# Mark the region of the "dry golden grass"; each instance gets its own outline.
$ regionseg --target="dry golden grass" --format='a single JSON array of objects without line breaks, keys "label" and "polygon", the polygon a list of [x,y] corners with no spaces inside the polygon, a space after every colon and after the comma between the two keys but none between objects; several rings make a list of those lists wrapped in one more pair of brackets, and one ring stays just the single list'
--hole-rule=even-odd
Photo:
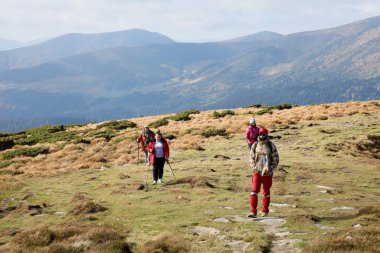
[{"label": "dry golden grass", "polygon": [[180,253],[189,252],[190,250],[190,244],[184,240],[173,235],[167,233],[163,233],[155,237],[150,241],[145,244],[139,251],[141,253],[175,253]]},{"label": "dry golden grass", "polygon": [[[67,144],[62,150],[59,143],[44,144],[44,146],[48,146],[50,150],[49,154],[39,156],[32,158],[16,158],[14,163],[7,168],[33,174],[49,171],[53,172],[75,170],[87,168],[97,169],[106,164],[115,165],[124,165],[128,163],[138,163],[138,144],[133,140],[143,128],[143,126],[164,117],[171,116],[172,114],[167,115],[161,115],[129,119],[137,124],[139,128],[122,130],[117,132],[118,136],[109,141],[103,138],[99,138],[92,140],[90,144]],[[243,137],[245,131],[248,125],[249,118],[261,108],[251,108],[240,108],[234,109],[235,115],[228,115],[223,118],[216,119],[212,117],[213,110],[190,115],[191,121],[176,121],[170,120],[168,125],[160,127],[161,133],[172,133],[176,136],[175,140],[169,141],[171,150],[187,150],[191,149],[202,150],[202,144],[210,141],[199,134],[205,129],[225,129],[229,135],[237,135]],[[269,113],[259,116],[255,116],[258,126],[267,128],[270,130],[279,126],[286,126],[313,120],[323,120],[350,115],[366,113],[366,114],[377,113],[380,111],[380,101],[368,101],[366,102],[353,102],[293,107],[292,109],[280,110],[273,110],[271,115]],[[97,124],[92,123],[85,126],[79,127],[75,127],[69,130],[77,130],[96,129]],[[140,149],[140,160],[143,160],[143,153]],[[193,131],[188,134],[189,129],[196,129]],[[20,148],[22,146],[15,146],[14,149]],[[222,137],[211,137],[217,139]],[[158,129],[151,129],[155,131]]]},{"label": "dry golden grass", "polygon": [[322,236],[314,240],[304,251],[307,252],[327,252],[325,253],[334,252],[358,252],[356,253],[363,252],[363,253],[376,252],[374,249],[379,249],[380,245],[380,228],[374,225],[371,226],[344,232],[336,233],[327,237]]},{"label": "dry golden grass", "polygon": [[23,231],[17,234],[7,246],[3,248],[6,252],[95,252],[99,253],[104,252],[132,252],[132,248],[125,240],[129,233],[129,229],[122,227],[117,227],[109,225],[80,225],[76,223],[74,224],[64,224],[52,226],[43,226]]}]

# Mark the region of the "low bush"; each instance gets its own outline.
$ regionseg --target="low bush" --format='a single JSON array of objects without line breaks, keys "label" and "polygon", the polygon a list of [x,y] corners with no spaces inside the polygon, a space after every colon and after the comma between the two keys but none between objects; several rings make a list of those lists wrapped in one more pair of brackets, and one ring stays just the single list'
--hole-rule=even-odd
[{"label": "low bush", "polygon": [[21,138],[25,138],[27,137],[26,132],[19,132],[15,133],[0,133],[0,138],[4,138],[12,140],[16,140]]},{"label": "low bush", "polygon": [[87,136],[87,137],[91,137],[95,139],[99,138],[103,138],[107,140],[108,141],[109,141],[114,137],[117,135],[113,133],[112,130],[107,129],[106,131],[97,131],[89,132]]},{"label": "low bush", "polygon": [[260,104],[253,104],[251,105],[245,106],[242,108],[253,108],[251,107],[255,108],[259,108],[263,106]]},{"label": "low bush", "polygon": [[23,148],[15,150],[8,151],[3,153],[2,155],[4,160],[9,160],[15,157],[25,156],[30,157],[34,157],[40,154],[46,154],[49,152],[49,148],[45,147],[38,147],[36,148]]},{"label": "low bush", "polygon": [[21,174],[25,173],[24,172],[16,170],[10,170],[6,169],[4,170],[0,170],[0,175],[9,175],[13,176]]},{"label": "low bush", "polygon": [[104,123],[103,123],[97,126],[97,129],[106,128],[110,130],[123,130],[129,128],[134,128],[138,125],[137,124],[131,121],[125,120],[118,121],[114,120],[115,121],[111,121]]},{"label": "low bush", "polygon": [[201,113],[197,110],[193,109],[189,109],[189,110],[184,111],[176,113],[176,114],[168,118],[169,119],[176,121],[187,121],[191,119],[189,116],[192,114],[197,114]]},{"label": "low bush", "polygon": [[205,129],[201,134],[203,137],[208,138],[214,136],[227,136],[226,129]]},{"label": "low bush", "polygon": [[0,151],[1,151],[12,148],[15,145],[14,140],[9,139],[5,138],[0,138]]},{"label": "low bush", "polygon": [[149,123],[149,125],[148,126],[152,128],[156,128],[170,124],[169,123],[168,118],[162,118],[160,119],[159,119],[153,122]]},{"label": "low bush", "polygon": [[185,134],[189,134],[198,132],[199,130],[199,128],[188,128],[187,130],[186,128]]},{"label": "low bush", "polygon": [[272,110],[276,109],[281,110],[287,109],[291,109],[293,106],[289,104],[285,103],[283,104],[271,106],[267,106],[261,107],[263,108],[259,111],[254,113],[254,115],[262,115],[267,113],[272,114]]},{"label": "low bush", "polygon": [[46,125],[41,127],[37,128],[30,129],[25,131],[25,133],[22,132],[15,136],[14,135],[15,140],[15,144],[22,145],[34,145],[38,143],[54,143],[60,141],[70,141],[76,138],[76,132],[66,132],[65,126],[61,125],[54,126],[52,125]]},{"label": "low bush", "polygon": [[0,164],[0,169],[5,168],[12,164],[14,162],[12,161],[6,160],[8,161],[1,161]]},{"label": "low bush", "polygon": [[65,127],[62,125],[45,125],[43,126],[38,128],[34,128],[26,130],[26,133],[30,135],[44,135],[58,132],[63,131],[65,131]]},{"label": "low bush", "polygon": [[170,133],[165,133],[167,134],[163,134],[163,137],[166,139],[171,140],[176,139],[176,136],[175,135]]},{"label": "low bush", "polygon": [[231,110],[225,110],[221,112],[220,113],[216,111],[214,111],[212,116],[216,119],[224,117],[228,115],[235,115],[235,112]]}]

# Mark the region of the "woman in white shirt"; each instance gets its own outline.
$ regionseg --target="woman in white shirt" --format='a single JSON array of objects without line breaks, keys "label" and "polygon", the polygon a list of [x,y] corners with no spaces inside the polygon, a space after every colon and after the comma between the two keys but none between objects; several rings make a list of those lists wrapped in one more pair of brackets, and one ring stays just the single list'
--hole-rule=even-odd
[{"label": "woman in white shirt", "polygon": [[163,183],[163,177],[164,167],[165,161],[167,161],[169,157],[169,146],[167,142],[162,136],[160,132],[157,132],[155,136],[155,141],[150,142],[147,148],[148,152],[150,153],[150,157],[149,161],[153,166],[153,184],[162,183]]}]

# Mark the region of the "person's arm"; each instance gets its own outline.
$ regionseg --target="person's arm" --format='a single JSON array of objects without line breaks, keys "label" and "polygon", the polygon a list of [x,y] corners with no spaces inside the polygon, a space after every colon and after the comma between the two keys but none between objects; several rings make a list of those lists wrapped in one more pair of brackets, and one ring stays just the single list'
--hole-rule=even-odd
[{"label": "person's arm", "polygon": [[168,160],[169,159],[170,151],[168,143],[165,141],[164,144],[164,151],[165,159]]},{"label": "person's arm", "polygon": [[250,165],[251,167],[255,167],[256,163],[255,158],[255,152],[256,144],[253,144],[251,148],[250,154],[249,159],[250,157]]},{"label": "person's arm", "polygon": [[150,153],[154,153],[154,142],[150,142],[147,147],[147,151]]},{"label": "person's arm", "polygon": [[269,144],[272,145],[272,149],[270,162],[270,164],[271,162],[270,167],[273,172],[277,167],[279,163],[279,156],[276,146],[272,143]]},{"label": "person's arm", "polygon": [[249,141],[249,137],[250,129],[248,128],[245,133],[244,138],[248,141]]}]

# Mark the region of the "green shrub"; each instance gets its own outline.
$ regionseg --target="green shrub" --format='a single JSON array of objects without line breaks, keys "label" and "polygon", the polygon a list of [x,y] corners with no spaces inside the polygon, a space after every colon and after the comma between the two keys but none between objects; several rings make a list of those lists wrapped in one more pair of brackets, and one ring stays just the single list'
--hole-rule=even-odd
[{"label": "green shrub", "polygon": [[6,138],[0,138],[0,151],[12,148],[15,145],[14,140],[13,140]]},{"label": "green shrub", "polygon": [[272,108],[270,107],[265,107],[259,111],[255,112],[254,115],[262,115],[267,113],[272,114]]},{"label": "green shrub", "polygon": [[43,126],[38,128],[34,128],[26,130],[26,133],[30,135],[44,135],[58,132],[63,131],[65,131],[65,129],[63,125],[45,125]]},{"label": "green shrub", "polygon": [[184,111],[176,113],[176,114],[168,118],[169,119],[177,121],[187,121],[191,119],[189,116],[192,114],[197,114],[201,113],[197,110],[193,109],[189,109],[189,110]]},{"label": "green shrub", "polygon": [[25,148],[14,150],[8,151],[3,153],[2,155],[4,160],[9,160],[15,157],[23,156],[34,157],[40,154],[46,154],[49,152],[49,148],[45,147],[39,147],[35,148]]},{"label": "green shrub", "polygon": [[235,115],[235,112],[231,110],[225,110],[221,112],[220,113],[216,111],[214,111],[212,116],[214,117],[212,118],[216,118],[215,119],[224,117],[228,115]]},{"label": "green shrub", "polygon": [[112,138],[116,136],[117,135],[113,133],[112,130],[107,129],[106,131],[97,131],[89,132],[87,136],[90,137],[95,138],[93,139],[100,138],[104,138],[108,141],[112,139]]},{"label": "green shrub", "polygon": [[110,130],[123,130],[129,128],[134,128],[137,126],[136,123],[132,122],[133,121],[124,120],[118,121],[114,120],[112,121],[108,121],[110,122],[103,123],[97,126],[97,129],[104,128],[106,128]]},{"label": "green shrub", "polygon": [[204,130],[201,134],[202,136],[206,138],[214,136],[225,136],[227,135],[226,130],[227,129],[208,129]]},{"label": "green shrub", "polygon": [[262,115],[267,113],[272,114],[272,110],[276,109],[281,110],[287,109],[291,109],[293,106],[289,104],[285,103],[283,104],[271,106],[268,106],[262,107],[263,109],[253,114],[256,115]]},{"label": "green shrub", "polygon": [[25,138],[27,137],[26,132],[19,132],[15,133],[0,133],[0,139],[3,138],[11,140],[16,140],[21,138]]},{"label": "green shrub", "polygon": [[171,140],[176,139],[176,136],[174,134],[168,133],[170,134],[163,134],[163,137],[166,139]]},{"label": "green shrub", "polygon": [[189,134],[199,131],[199,128],[188,128],[190,129],[186,129],[185,134]]},{"label": "green shrub", "polygon": [[283,104],[272,106],[273,109],[283,110],[286,109],[291,109],[293,106],[290,104],[285,103]]},{"label": "green shrub", "polygon": [[156,128],[170,124],[169,123],[168,118],[164,117],[166,118],[162,118],[150,123],[148,126],[152,128]]},{"label": "green shrub", "polygon": [[0,162],[0,169],[7,167],[13,163],[13,161],[4,161]]},{"label": "green shrub", "polygon": [[242,108],[250,108],[254,107],[255,108],[259,108],[263,106],[260,104],[253,104],[251,105],[245,106]]},{"label": "green shrub", "polygon": [[6,169],[4,170],[0,170],[0,175],[10,175],[14,176],[16,175],[23,174],[24,172],[16,170],[10,170]]},{"label": "green shrub", "polygon": [[68,142],[69,141],[74,140],[78,137],[77,136],[75,132],[69,132],[63,131],[51,132],[45,131],[47,132],[39,132],[35,131],[32,135],[25,138],[19,139],[15,141],[16,144],[23,145],[34,145],[38,143],[54,143],[60,141],[64,141]]}]

